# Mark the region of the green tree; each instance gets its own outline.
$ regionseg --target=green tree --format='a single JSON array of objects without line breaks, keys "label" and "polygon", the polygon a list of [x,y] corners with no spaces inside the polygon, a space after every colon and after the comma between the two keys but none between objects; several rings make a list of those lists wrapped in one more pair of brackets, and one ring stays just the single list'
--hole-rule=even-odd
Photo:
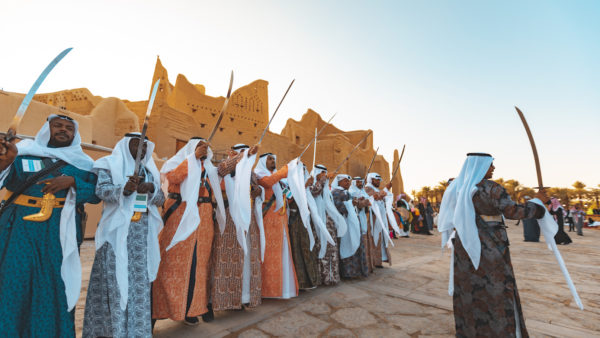
[{"label": "green tree", "polygon": [[582,182],[581,181],[577,181],[571,186],[573,186],[575,195],[578,197],[579,201],[579,203],[582,203],[583,198],[586,197],[587,192],[585,189],[586,185]]},{"label": "green tree", "polygon": [[552,188],[548,189],[548,191],[549,196],[552,196],[558,198],[562,204],[566,207],[568,207],[574,194],[572,189],[564,188]]},{"label": "green tree", "polygon": [[510,197],[515,201],[518,201],[520,192],[523,188],[523,187],[518,181],[511,179],[506,181],[505,182],[505,188]]}]

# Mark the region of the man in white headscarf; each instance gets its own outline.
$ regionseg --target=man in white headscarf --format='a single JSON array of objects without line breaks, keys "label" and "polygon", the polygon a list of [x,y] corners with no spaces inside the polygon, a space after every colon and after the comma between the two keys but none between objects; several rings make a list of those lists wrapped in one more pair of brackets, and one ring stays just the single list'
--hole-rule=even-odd
[{"label": "man in white headscarf", "polygon": [[[151,283],[156,276],[160,260],[158,234],[163,225],[158,208],[163,205],[165,198],[160,186],[160,175],[152,156],[154,144],[148,140],[142,141],[140,133],[129,133],[115,145],[111,155],[98,159],[94,165],[94,172],[99,176],[95,194],[102,199],[104,203],[102,216],[96,234],[96,252],[88,286],[83,329],[83,337],[148,337],[152,336],[151,319]],[[134,173],[139,142],[143,142],[139,171]]]},{"label": "man in white headscarf", "polygon": [[364,189],[364,179],[358,176],[353,178],[351,186],[348,190],[352,197],[358,200],[356,207],[357,214],[360,222],[363,245],[367,263],[368,272],[372,273],[375,267],[371,254],[374,249],[374,243],[372,235],[372,227],[370,213],[370,206],[369,196]]},{"label": "man in white headscarf", "polygon": [[[315,189],[313,192],[314,197],[321,219],[326,220],[326,227],[329,234],[334,240],[345,235],[347,228],[346,221],[336,207],[333,198],[328,182],[328,175],[327,168],[321,164],[316,164],[310,175],[314,178],[314,185],[318,185],[321,190],[320,194],[314,195],[319,189]],[[321,246],[319,256],[319,262],[322,284],[327,285],[335,285],[340,282],[339,263],[339,259],[340,255],[338,245],[333,245],[324,241],[324,236],[321,236]]]},{"label": "man in white headscarf", "polygon": [[[221,187],[220,176],[216,167],[211,162],[213,154],[206,139],[194,137],[162,166],[161,172],[168,181],[168,198],[163,207],[163,215],[164,227],[159,236],[161,260],[157,277],[153,284],[152,316],[154,320],[167,318],[184,322],[189,325],[198,325],[197,316],[201,315],[204,321],[214,320],[212,309],[209,302],[211,263],[210,259],[213,246],[214,231],[213,212],[219,228],[225,226],[226,216]],[[236,166],[226,165],[228,169]],[[225,161],[235,161],[235,159],[229,159]]]},{"label": "man in white headscarf", "polygon": [[255,160],[258,147],[250,147],[244,144],[237,144],[231,148],[227,160],[221,162],[218,167],[219,174],[225,178],[222,183],[223,191],[227,197],[225,204],[227,211],[227,220],[224,230],[215,225],[215,236],[213,246],[213,255],[211,291],[211,298],[213,310],[218,311],[241,309],[243,304],[249,307],[255,307],[261,304],[261,242],[264,247],[264,230],[262,226],[262,212],[257,219],[250,202],[261,196],[262,191],[252,170]]},{"label": "man in white headscarf", "polygon": [[262,268],[262,298],[280,298],[286,299],[298,296],[298,285],[290,246],[287,211],[285,205],[285,197],[280,181],[288,176],[288,164],[276,171],[276,155],[269,153],[260,154],[258,163],[254,171],[258,179],[258,183],[264,188],[265,198],[262,209],[266,243]]},{"label": "man in white headscarf", "polygon": [[356,212],[356,208],[360,203],[363,208],[367,205],[368,200],[356,198],[351,195],[348,190],[350,188],[352,179],[349,175],[339,174],[334,178],[331,189],[334,203],[339,212],[345,219],[347,226],[347,232],[339,239],[340,265],[340,277],[345,278],[368,277],[368,267],[362,237],[362,233],[359,218]]},{"label": "man in white headscarf", "polygon": [[[318,255],[320,247],[317,231],[314,222],[311,221],[309,230],[304,225],[301,217],[300,210],[294,197],[288,199],[289,207],[289,217],[288,224],[290,232],[290,240],[295,270],[300,290],[316,288],[320,283],[320,277],[318,261]],[[313,197],[308,195],[313,185],[313,179],[305,168],[302,164],[302,170],[304,174],[305,191],[307,199]],[[310,247],[311,240],[308,231],[310,231],[313,239],[313,248]],[[311,214],[311,218],[315,216]]]},{"label": "man in white headscarf", "polygon": [[381,177],[378,173],[369,173],[367,177],[367,184],[364,191],[370,196],[372,206],[370,209],[370,214],[372,226],[373,245],[370,252],[374,266],[381,268],[384,261],[391,265],[391,256],[388,247],[393,244],[389,235],[389,222],[396,221],[388,218],[388,209],[385,200],[390,198],[391,194],[388,189],[391,189],[392,182],[388,183],[384,189],[380,189]]},{"label": "man in white headscarf", "polygon": [[[489,154],[477,153],[469,153],[459,175],[450,184],[444,193],[438,218],[438,230],[443,234],[442,245],[453,245],[453,262],[451,269],[449,291],[453,298],[456,335],[462,337],[484,336],[491,337],[528,337],[510,257],[508,239],[503,218],[514,219],[542,218],[546,211],[544,207],[533,202],[520,205],[512,201],[504,188],[491,180],[494,170],[493,159]],[[542,189],[536,196],[545,203],[548,199]]]},{"label": "man in white headscarf", "polygon": [[81,223],[84,216],[84,203],[100,203],[94,193],[97,176],[91,172],[93,160],[82,151],[77,122],[66,115],[51,115],[33,140],[24,140],[15,145],[0,137],[0,176],[0,187],[7,189],[0,213],[0,330],[5,337],[34,336],[75,337],[74,310],[81,290],[81,267],[78,249],[83,237]]}]

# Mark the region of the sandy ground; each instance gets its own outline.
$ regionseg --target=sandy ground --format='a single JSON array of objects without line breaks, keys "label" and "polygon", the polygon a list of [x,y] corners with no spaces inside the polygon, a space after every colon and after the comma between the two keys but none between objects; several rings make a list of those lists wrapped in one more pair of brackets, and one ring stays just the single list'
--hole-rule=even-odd
[{"label": "sandy ground", "polygon": [[[452,300],[447,293],[449,262],[449,253],[440,254],[440,234],[432,236],[413,235],[408,239],[397,239],[392,250],[394,266],[376,270],[375,274],[364,280],[346,281],[335,287],[320,287],[314,290],[302,292],[299,297],[291,300],[265,300],[262,305],[254,309],[216,313],[215,321],[191,327],[169,320],[158,321],[154,332],[156,337],[259,337],[282,336],[329,337],[449,337],[454,335]],[[528,329],[532,337],[600,337],[600,230],[584,229],[584,237],[569,233],[574,242],[570,245],[559,247],[586,309],[582,311],[576,307],[553,255],[544,243],[523,242],[522,227],[511,223],[508,230],[511,243],[511,254]],[[92,241],[86,241],[82,247],[83,279],[82,295],[77,306],[76,319],[77,335],[81,335],[84,303],[94,253]]]}]

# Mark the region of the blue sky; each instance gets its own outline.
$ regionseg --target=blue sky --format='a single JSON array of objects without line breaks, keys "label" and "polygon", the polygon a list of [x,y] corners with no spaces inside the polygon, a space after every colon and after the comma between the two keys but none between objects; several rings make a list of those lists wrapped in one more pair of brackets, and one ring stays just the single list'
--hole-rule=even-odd
[{"label": "blue sky", "polygon": [[173,83],[178,72],[194,82],[206,85],[208,95],[225,95],[229,71],[234,69],[239,87],[261,77],[269,82],[271,112],[293,77],[297,80],[271,130],[280,131],[288,117],[298,119],[309,107],[326,116],[338,111],[334,124],[345,130],[371,128],[383,154],[390,160],[393,150],[408,144],[401,171],[409,191],[456,175],[467,151],[485,151],[494,154],[497,177],[514,178],[530,186],[536,182],[531,150],[513,106],[518,105],[528,117],[540,154],[545,185],[568,186],[576,180],[595,186],[600,184],[599,164],[600,146],[600,1],[409,1],[104,1],[12,1],[0,13],[0,31],[4,32],[0,59],[0,87],[10,91],[25,92],[48,61],[67,45],[75,48],[44,83],[40,92],[87,86],[96,95],[138,100],[147,98],[157,53],[167,68]]}]

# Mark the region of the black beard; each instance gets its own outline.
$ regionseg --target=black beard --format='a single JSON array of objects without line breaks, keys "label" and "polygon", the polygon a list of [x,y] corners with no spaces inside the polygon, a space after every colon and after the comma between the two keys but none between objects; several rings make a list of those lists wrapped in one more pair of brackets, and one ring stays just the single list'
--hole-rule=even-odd
[{"label": "black beard", "polygon": [[61,142],[52,137],[48,143],[48,145],[57,148],[70,146],[73,140],[74,139],[67,140],[69,141]]}]

